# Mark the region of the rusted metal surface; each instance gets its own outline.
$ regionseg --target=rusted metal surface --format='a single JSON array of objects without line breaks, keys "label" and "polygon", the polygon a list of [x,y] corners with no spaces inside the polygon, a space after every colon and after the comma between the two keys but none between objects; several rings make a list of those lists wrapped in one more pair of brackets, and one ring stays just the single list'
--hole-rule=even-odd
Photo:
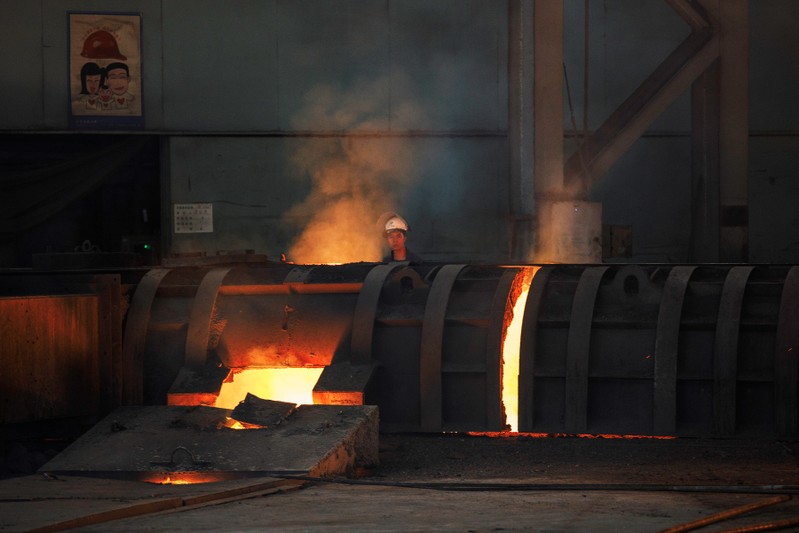
[{"label": "rusted metal surface", "polygon": [[3,340],[3,368],[0,374],[0,392],[3,422],[11,422],[93,414],[93,403],[99,399],[101,383],[99,333],[99,299],[93,295],[66,295],[49,297],[0,298],[0,336]]},{"label": "rusted metal surface", "polygon": [[121,378],[120,373],[122,292],[120,276],[115,274],[62,273],[43,275],[15,274],[0,276],[0,336],[3,369],[0,373],[0,423],[21,422],[59,418],[103,415],[114,407],[119,398]]},{"label": "rusted metal surface", "polygon": [[[349,289],[359,286],[373,265],[355,265],[294,267],[283,275],[282,279],[272,280],[266,269],[233,270],[221,288],[216,304],[215,321],[219,327],[218,340],[210,345],[221,362],[229,368],[266,367],[322,367],[331,364],[336,354],[349,353],[352,316],[359,294]],[[241,283],[251,286],[260,281],[267,286],[282,286],[287,290],[269,294],[233,294],[224,289],[237,287]]]}]

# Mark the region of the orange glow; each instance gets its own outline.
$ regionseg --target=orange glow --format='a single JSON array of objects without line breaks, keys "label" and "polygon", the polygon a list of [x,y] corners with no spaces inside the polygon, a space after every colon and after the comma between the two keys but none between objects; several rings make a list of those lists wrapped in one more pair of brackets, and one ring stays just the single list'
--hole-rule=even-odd
[{"label": "orange glow", "polygon": [[287,402],[298,404],[313,404],[313,390],[324,368],[291,367],[289,368],[261,368],[233,369],[223,383],[221,389],[214,406],[219,408],[234,409],[240,402],[244,400],[248,392],[262,399]]},{"label": "orange glow", "polygon": [[496,437],[514,437],[537,438],[575,438],[598,439],[642,439],[665,440],[673,440],[679,438],[675,436],[647,435],[613,434],[578,434],[556,433],[538,433],[516,432],[504,431],[506,432],[467,432],[469,436]]},{"label": "orange glow", "polygon": [[237,430],[247,429],[244,424],[239,421],[236,420],[229,417],[226,417],[226,419],[224,427]]},{"label": "orange glow", "polygon": [[326,405],[364,405],[364,393],[361,391],[315,391],[313,394],[314,402],[315,404]]},{"label": "orange glow", "polygon": [[179,406],[194,406],[201,405],[210,406],[214,405],[217,397],[215,394],[206,392],[200,393],[193,393],[169,392],[167,398],[168,405]]},{"label": "orange glow", "polygon": [[[399,199],[395,192],[405,190],[404,185],[416,175],[411,168],[415,159],[412,144],[399,143],[395,140],[388,144],[382,139],[374,139],[346,137],[342,139],[333,138],[298,144],[291,161],[298,174],[311,177],[311,191],[305,200],[291,208],[285,215],[288,223],[301,224],[301,232],[286,254],[293,261],[306,264],[368,262],[379,261],[385,250],[385,239],[375,226],[378,214],[390,210]],[[351,90],[336,99],[328,86],[312,89],[312,104],[299,113],[312,123],[319,114],[323,123],[340,123],[340,129],[347,130],[355,126],[371,129],[369,124],[357,124],[365,109],[374,105],[360,95],[353,100]],[[342,102],[351,101],[353,108],[342,112]],[[330,104],[336,109],[325,109]]]},{"label": "orange glow", "polygon": [[[318,203],[314,208],[313,218],[304,225],[302,233],[292,245],[289,254],[291,260],[306,264],[338,264],[365,261],[379,261],[382,256],[383,243],[382,236],[375,231],[371,222],[374,218],[373,207],[374,199],[370,198],[368,190],[351,192],[344,190],[351,185],[352,177],[347,168],[341,167],[329,172],[323,179],[328,180],[325,185],[310,198],[311,203]],[[309,208],[311,204],[306,204],[303,209]]]},{"label": "orange glow", "polygon": [[505,313],[505,328],[502,352],[502,401],[505,407],[506,423],[512,431],[516,431],[518,427],[518,391],[519,357],[523,319],[526,302],[532,280],[539,267],[523,268],[515,280],[509,296],[508,308]]},{"label": "orange glow", "polygon": [[227,472],[192,472],[150,472],[142,474],[135,479],[143,482],[164,485],[182,485],[208,483],[218,482],[241,477],[239,474]]},{"label": "orange glow", "polygon": [[172,480],[170,476],[167,476],[165,480],[159,483],[162,484],[192,484],[188,480],[176,478],[177,479]]}]

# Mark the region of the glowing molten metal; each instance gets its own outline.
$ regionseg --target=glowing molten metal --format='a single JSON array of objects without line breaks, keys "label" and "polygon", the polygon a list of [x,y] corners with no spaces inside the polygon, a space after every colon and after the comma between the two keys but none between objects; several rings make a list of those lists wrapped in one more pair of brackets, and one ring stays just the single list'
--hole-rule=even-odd
[{"label": "glowing molten metal", "polygon": [[223,383],[218,397],[214,406],[219,408],[234,409],[246,396],[248,392],[260,398],[299,404],[313,404],[313,397],[312,392],[324,368],[293,367],[291,368],[261,368],[233,369]]}]

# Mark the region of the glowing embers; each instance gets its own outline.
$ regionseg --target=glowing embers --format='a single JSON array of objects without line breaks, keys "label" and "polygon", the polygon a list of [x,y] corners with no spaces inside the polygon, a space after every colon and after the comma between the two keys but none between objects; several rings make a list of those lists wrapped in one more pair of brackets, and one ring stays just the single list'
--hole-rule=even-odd
[{"label": "glowing embers", "polygon": [[[593,439],[617,439],[634,440],[638,439],[645,440],[649,439],[654,440],[673,440],[679,438],[675,436],[661,435],[645,435],[623,434],[599,434],[581,433],[577,434],[559,433],[544,433],[522,432],[513,434],[514,437],[547,439],[548,438],[570,438]],[[509,432],[467,432],[468,436],[485,437],[510,437]]]},{"label": "glowing embers", "polygon": [[226,417],[224,427],[237,430],[248,429],[246,426],[239,421],[234,419],[230,417]]},{"label": "glowing embers", "polygon": [[236,479],[243,477],[240,473],[201,472],[149,472],[136,476],[132,476],[138,481],[155,484],[166,485],[183,485],[207,483],[211,483]]},{"label": "glowing embers", "polygon": [[249,393],[261,398],[297,404],[313,404],[313,390],[324,368],[290,367],[288,368],[261,368],[233,369],[223,383],[221,389],[214,405],[219,408],[234,409]]},{"label": "glowing embers", "polygon": [[525,268],[517,275],[510,292],[505,314],[505,327],[502,354],[502,399],[505,409],[506,423],[512,431],[518,431],[518,382],[521,338],[523,320],[527,298],[532,280],[539,267]]},{"label": "glowing embers", "polygon": [[172,476],[168,476],[162,481],[158,482],[158,484],[192,484],[196,482],[194,481],[190,481],[186,479],[176,477],[174,480],[170,477]]}]

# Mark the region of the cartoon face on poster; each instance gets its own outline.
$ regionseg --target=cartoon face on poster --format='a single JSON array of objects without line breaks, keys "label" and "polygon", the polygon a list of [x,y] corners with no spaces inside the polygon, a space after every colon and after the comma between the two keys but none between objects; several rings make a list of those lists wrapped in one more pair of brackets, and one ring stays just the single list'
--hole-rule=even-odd
[{"label": "cartoon face on poster", "polygon": [[69,114],[71,127],[87,129],[134,129],[143,127],[143,105],[141,51],[141,16],[136,14],[94,13],[68,13],[69,45],[69,79],[70,91]]}]

